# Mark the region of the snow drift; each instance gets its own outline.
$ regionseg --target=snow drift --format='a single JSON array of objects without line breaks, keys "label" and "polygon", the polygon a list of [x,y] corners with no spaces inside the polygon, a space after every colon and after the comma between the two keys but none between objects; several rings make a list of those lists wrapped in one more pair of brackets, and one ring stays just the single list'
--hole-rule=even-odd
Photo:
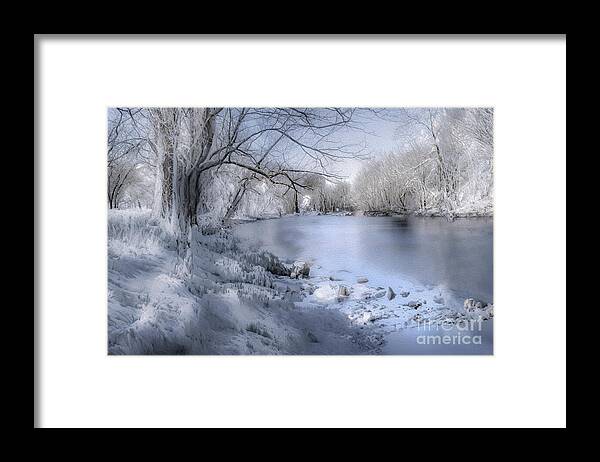
[{"label": "snow drift", "polygon": [[354,325],[341,311],[324,309],[317,303],[303,302],[307,286],[303,282],[289,278],[290,269],[268,252],[254,252],[241,247],[227,230],[219,229],[207,235],[194,227],[191,242],[191,276],[181,276],[177,270],[178,257],[174,243],[168,231],[157,225],[152,226],[149,210],[110,210],[109,214],[108,277],[108,354],[136,354],[356,354],[377,352],[382,343],[381,335],[368,327]]}]

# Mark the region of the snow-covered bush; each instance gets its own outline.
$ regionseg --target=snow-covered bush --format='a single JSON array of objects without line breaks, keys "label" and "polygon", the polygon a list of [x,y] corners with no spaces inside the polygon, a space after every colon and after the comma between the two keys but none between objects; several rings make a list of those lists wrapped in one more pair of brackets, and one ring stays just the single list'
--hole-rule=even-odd
[{"label": "snow-covered bush", "polygon": [[109,254],[113,256],[155,254],[160,253],[163,248],[169,246],[170,239],[168,230],[159,224],[152,224],[150,219],[151,211],[148,209],[112,209],[108,211],[108,246]]}]

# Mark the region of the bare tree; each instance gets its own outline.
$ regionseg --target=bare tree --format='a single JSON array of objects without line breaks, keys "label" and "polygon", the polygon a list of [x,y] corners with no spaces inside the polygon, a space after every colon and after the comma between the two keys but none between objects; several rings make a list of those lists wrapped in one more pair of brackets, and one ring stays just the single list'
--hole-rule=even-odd
[{"label": "bare tree", "polygon": [[[187,109],[150,109],[153,118],[155,145],[158,152],[157,188],[161,193],[155,208],[156,214],[177,222],[179,233],[184,236],[189,228],[197,224],[199,190],[202,186],[201,175],[208,170],[221,168],[227,164],[248,172],[251,178],[261,178],[292,191],[296,198],[299,190],[305,187],[303,180],[307,175],[315,173],[324,177],[337,178],[329,169],[333,163],[359,155],[355,147],[335,141],[335,134],[341,128],[351,126],[352,109],[242,108],[191,108]],[[285,145],[286,149],[275,150],[281,145]]]},{"label": "bare tree", "polygon": [[133,127],[133,112],[126,109],[115,108],[109,110],[108,115],[107,156],[108,176],[107,195],[108,203],[110,208],[118,208],[123,194],[126,191],[127,187],[135,182],[136,173],[136,169],[139,163],[138,157],[141,147],[144,143],[144,140],[138,136]]},{"label": "bare tree", "polygon": [[491,207],[492,173],[492,125],[493,113],[491,109],[458,108],[448,109],[425,108],[421,109],[402,109],[395,114],[386,112],[385,117],[395,117],[399,124],[398,133],[405,145],[397,151],[381,156],[367,164],[357,176],[353,186],[353,195],[357,206],[363,209],[394,212],[417,211],[424,213],[441,213],[451,218],[465,206],[472,208],[474,203],[482,204],[484,208]]}]

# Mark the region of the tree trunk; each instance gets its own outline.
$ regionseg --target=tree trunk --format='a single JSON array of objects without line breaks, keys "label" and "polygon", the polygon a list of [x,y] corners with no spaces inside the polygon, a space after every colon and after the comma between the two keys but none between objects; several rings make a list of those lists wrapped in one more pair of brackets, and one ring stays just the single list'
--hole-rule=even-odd
[{"label": "tree trunk", "polygon": [[163,158],[159,168],[161,169],[162,185],[160,205],[160,215],[164,218],[168,218],[170,214],[173,197],[173,156],[172,145],[166,139],[163,154]]},{"label": "tree trunk", "polygon": [[155,149],[158,159],[156,170],[155,194],[154,198],[152,214],[154,218],[172,219],[172,205],[174,201],[173,192],[174,170],[173,165],[176,137],[176,125],[175,114],[172,110],[164,109],[158,109],[152,112],[155,137]]},{"label": "tree trunk", "polygon": [[200,183],[199,179],[200,173],[194,170],[189,176],[188,196],[187,216],[187,220],[190,226],[196,226],[198,223],[197,216],[198,218],[198,210],[200,195]]},{"label": "tree trunk", "polygon": [[296,190],[294,190],[295,195],[294,197],[294,201],[295,213],[299,213],[300,212],[299,208],[298,199],[298,191]]},{"label": "tree trunk", "polygon": [[245,181],[238,186],[235,194],[233,199],[223,219],[223,222],[229,220],[233,217],[243,198],[247,189],[247,185]]}]

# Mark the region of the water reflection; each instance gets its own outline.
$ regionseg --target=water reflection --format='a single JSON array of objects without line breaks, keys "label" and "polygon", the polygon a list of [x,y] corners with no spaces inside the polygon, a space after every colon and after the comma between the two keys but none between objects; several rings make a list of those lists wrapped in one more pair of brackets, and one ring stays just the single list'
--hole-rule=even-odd
[{"label": "water reflection", "polygon": [[310,260],[332,272],[347,271],[355,275],[366,275],[372,284],[386,286],[404,278],[426,285],[439,285],[453,291],[460,297],[474,297],[493,303],[493,219],[460,219],[450,222],[442,218],[408,217],[365,217],[299,216],[256,222],[239,225],[235,231],[237,235],[284,258]]}]

